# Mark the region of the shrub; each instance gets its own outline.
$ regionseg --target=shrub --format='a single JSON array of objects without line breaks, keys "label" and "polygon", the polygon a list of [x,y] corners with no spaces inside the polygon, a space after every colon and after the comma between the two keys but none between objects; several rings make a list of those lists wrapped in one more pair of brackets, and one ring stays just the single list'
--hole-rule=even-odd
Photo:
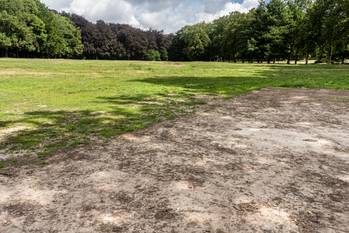
[{"label": "shrub", "polygon": [[161,61],[161,56],[159,51],[155,50],[150,50],[146,52],[145,55],[145,60],[152,61]]}]

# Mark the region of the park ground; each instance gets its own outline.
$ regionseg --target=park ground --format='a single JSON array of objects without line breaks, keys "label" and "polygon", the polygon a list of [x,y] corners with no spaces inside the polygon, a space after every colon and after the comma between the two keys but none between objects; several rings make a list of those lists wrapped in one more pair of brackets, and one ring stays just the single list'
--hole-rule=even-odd
[{"label": "park ground", "polygon": [[247,232],[348,232],[349,169],[349,91],[292,89],[264,89],[230,100],[212,99],[193,114],[157,124],[147,129],[123,135],[106,143],[90,145],[50,157],[45,165],[29,165],[11,169],[0,177],[0,233],[43,232],[167,232],[171,233],[206,232],[218,233]]},{"label": "park ground", "polygon": [[221,232],[348,232],[349,156],[349,90],[349,67],[322,65],[297,66],[212,63],[162,63],[52,60],[20,60],[0,59],[0,108],[0,157],[3,161],[0,173],[0,232]]},{"label": "park ground", "polygon": [[349,89],[349,66],[323,65],[294,65],[240,64],[197,62],[191,63],[157,62],[53,60],[27,59],[0,59],[0,167],[21,163],[18,158],[30,158],[37,157],[44,158],[63,150],[67,150],[96,141],[108,139],[121,134],[144,128],[158,122],[191,112],[196,105],[205,103],[205,96],[213,96],[230,97],[244,94],[250,91],[270,87]]}]

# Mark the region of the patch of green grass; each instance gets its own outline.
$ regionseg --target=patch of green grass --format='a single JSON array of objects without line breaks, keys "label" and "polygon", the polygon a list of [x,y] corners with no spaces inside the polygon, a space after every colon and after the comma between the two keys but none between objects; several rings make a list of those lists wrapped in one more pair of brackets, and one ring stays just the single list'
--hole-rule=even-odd
[{"label": "patch of green grass", "polygon": [[0,160],[0,169],[3,169],[5,166],[6,162],[2,160]]},{"label": "patch of green grass", "polygon": [[[349,89],[349,66],[323,65],[268,65],[195,62],[189,63],[122,61],[98,61],[15,59],[0,59],[0,150],[10,153],[23,150],[34,153],[42,157],[48,156],[60,150],[73,148],[79,145],[89,143],[92,138],[107,138],[146,127],[161,120],[168,119],[189,111],[196,105],[203,102],[195,96],[209,95],[234,96],[265,87],[316,88]],[[7,130],[26,125],[25,129],[6,135]]]},{"label": "patch of green grass", "polygon": [[17,164],[17,160],[16,159],[12,159],[10,160],[0,160],[0,170],[8,166],[9,165],[15,165]]}]

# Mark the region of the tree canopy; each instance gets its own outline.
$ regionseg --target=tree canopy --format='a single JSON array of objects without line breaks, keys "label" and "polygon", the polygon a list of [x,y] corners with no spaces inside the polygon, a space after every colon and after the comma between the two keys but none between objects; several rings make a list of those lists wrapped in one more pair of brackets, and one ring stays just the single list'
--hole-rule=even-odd
[{"label": "tree canopy", "polygon": [[[261,1],[258,7],[246,13],[233,12],[228,16],[222,17],[208,24],[201,23],[185,27],[176,33],[173,40],[172,51],[170,59],[181,60],[200,60],[255,61],[260,62],[264,61],[273,62],[277,60],[294,60],[316,58],[317,62],[344,62],[344,59],[349,57],[348,51],[349,41],[349,0],[335,0],[331,1],[325,0],[270,0],[269,2]],[[190,51],[194,51],[196,56],[190,55]]]},{"label": "tree canopy", "polygon": [[120,24],[106,23],[100,20],[95,23],[90,22],[83,17],[75,14],[65,14],[81,31],[84,48],[83,56],[92,59],[129,59],[144,60],[142,59],[150,60],[149,56],[159,53],[162,60],[168,60],[167,50],[171,43],[171,35],[165,35],[162,31],[150,30],[145,31],[125,24]]},{"label": "tree canopy", "polygon": [[50,10],[38,0],[0,0],[0,56],[41,57],[65,57],[95,59],[125,59],[148,60],[180,60],[184,61],[203,60],[264,62],[273,62],[282,60],[287,62],[314,59],[318,62],[344,62],[349,56],[349,0],[343,0],[260,0],[259,6],[246,13],[233,12],[210,23],[203,22],[193,25],[183,27],[174,35],[167,35],[160,31],[150,29],[143,30],[124,24],[107,23],[103,21],[90,22],[83,17],[75,14],[60,13]]},{"label": "tree canopy", "polygon": [[0,0],[0,54],[7,56],[38,57],[73,57],[81,54],[83,46],[82,47],[80,32],[68,19],[50,10],[38,0]]}]

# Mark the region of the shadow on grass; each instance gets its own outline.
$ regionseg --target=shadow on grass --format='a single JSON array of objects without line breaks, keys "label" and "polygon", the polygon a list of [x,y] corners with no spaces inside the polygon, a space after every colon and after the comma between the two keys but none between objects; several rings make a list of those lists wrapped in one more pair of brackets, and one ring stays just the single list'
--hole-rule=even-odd
[{"label": "shadow on grass", "polygon": [[241,76],[209,77],[158,77],[134,80],[137,82],[143,82],[149,84],[183,88],[186,92],[194,94],[213,94],[234,95],[246,93],[248,91],[269,87],[300,88],[312,88],[345,89],[349,89],[349,68],[342,66],[320,65],[305,65],[301,66],[273,66],[268,69],[253,73],[251,75]]},{"label": "shadow on grass", "polygon": [[140,82],[144,82],[150,84],[156,85],[178,87],[184,89],[188,93],[194,94],[217,95],[235,95],[247,92],[253,90],[268,86],[273,85],[273,79],[266,76],[259,76],[257,77],[211,77],[160,77],[138,80],[135,81]]},{"label": "shadow on grass", "polygon": [[152,124],[166,119],[170,119],[178,115],[191,111],[192,107],[203,102],[184,93],[174,96],[162,94],[150,96],[145,95],[129,96],[101,97],[97,98],[96,103],[111,105],[111,110],[106,112],[84,111],[40,111],[28,112],[24,114],[23,118],[17,121],[4,121],[0,122],[1,127],[9,127],[17,125],[31,125],[32,128],[20,131],[11,136],[4,138],[0,143],[0,148],[5,148],[6,153],[15,153],[19,151],[24,151],[29,154],[35,154],[42,158],[62,150],[65,150],[89,143],[93,138],[104,139],[119,135],[123,133],[133,131],[144,128]]},{"label": "shadow on grass", "polygon": [[96,112],[91,110],[81,111],[37,111],[25,113],[22,119],[17,121],[0,121],[0,127],[8,127],[18,124],[28,124],[33,125],[33,129],[23,130],[0,141],[0,148],[5,148],[8,153],[21,150],[28,151],[43,157],[64,149],[68,149],[91,142],[92,138],[107,138],[146,127],[152,124],[163,120],[172,118],[180,114],[190,111],[192,107],[203,102],[193,97],[197,95],[219,95],[232,96],[267,87],[295,87],[349,89],[349,80],[346,68],[341,71],[333,72],[331,67],[328,71],[314,70],[314,66],[304,67],[296,66],[289,69],[275,67],[244,76],[226,77],[175,77],[161,76],[130,81],[130,87],[134,82],[150,84],[159,87],[177,87],[177,94],[169,94],[164,91],[153,95],[118,96],[108,97],[100,97],[95,100],[97,103],[110,105],[110,110],[105,112]]}]

